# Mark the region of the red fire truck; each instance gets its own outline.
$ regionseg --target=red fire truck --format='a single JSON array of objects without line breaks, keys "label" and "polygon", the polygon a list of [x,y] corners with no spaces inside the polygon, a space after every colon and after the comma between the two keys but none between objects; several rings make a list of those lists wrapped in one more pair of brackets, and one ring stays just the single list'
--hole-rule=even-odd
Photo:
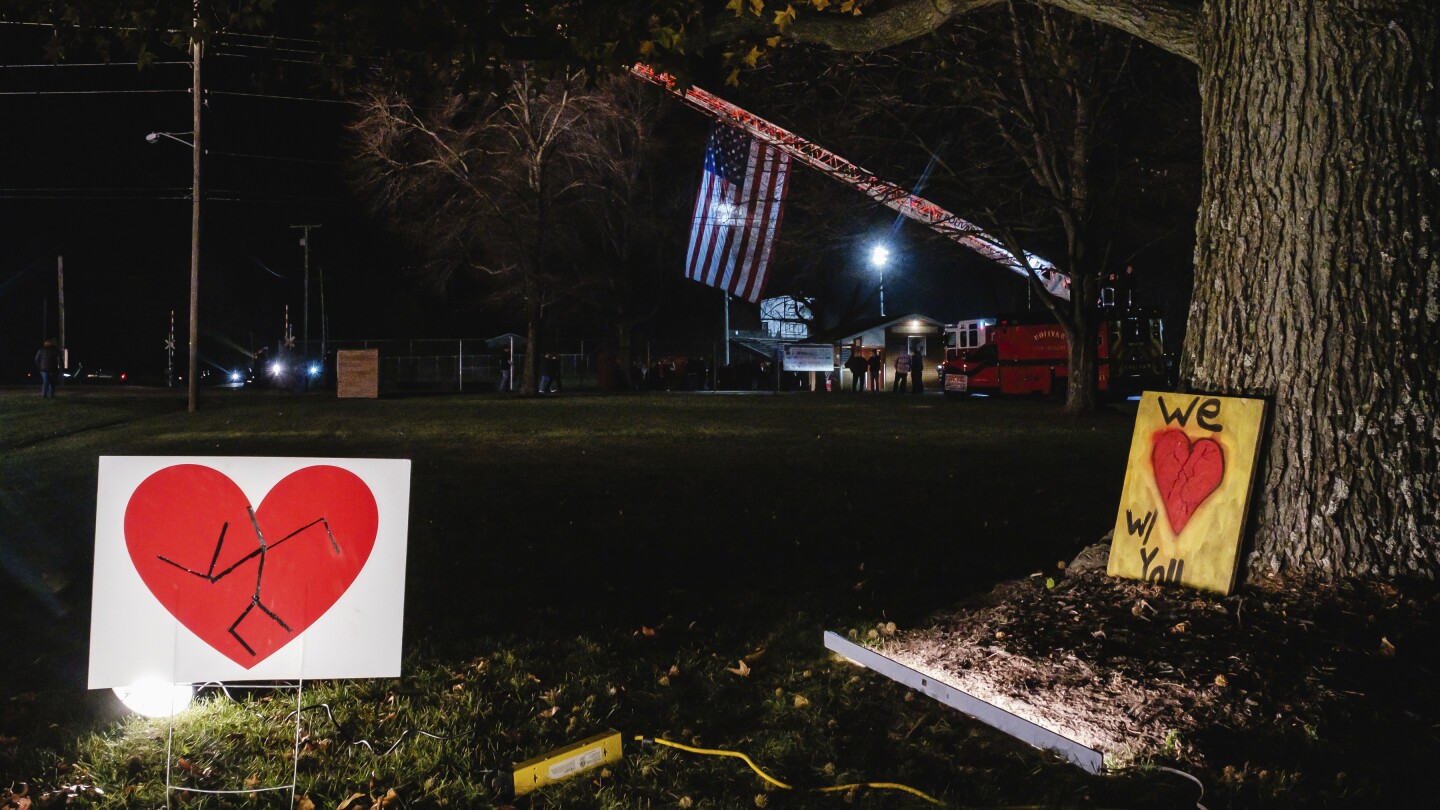
[{"label": "red fire truck", "polygon": [[[1047,310],[1040,310],[985,319],[964,320],[946,327],[946,360],[941,369],[942,387],[948,397],[973,394],[1063,394],[1068,377],[1067,344],[1064,332]],[[1154,308],[1138,307],[1125,310],[1103,309],[1098,339],[1098,382],[1100,391],[1116,396],[1127,396],[1149,387],[1163,386],[1166,376],[1161,319]]]}]

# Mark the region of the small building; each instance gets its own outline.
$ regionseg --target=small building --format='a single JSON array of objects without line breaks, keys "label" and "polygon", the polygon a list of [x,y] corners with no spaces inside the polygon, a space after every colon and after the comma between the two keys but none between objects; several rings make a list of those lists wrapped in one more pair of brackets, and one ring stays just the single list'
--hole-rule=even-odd
[{"label": "small building", "polygon": [[842,326],[834,340],[840,351],[842,390],[851,390],[851,374],[843,365],[854,354],[868,358],[878,353],[882,362],[880,387],[887,390],[894,378],[894,359],[901,353],[913,354],[918,350],[925,358],[922,380],[927,390],[939,390],[939,367],[943,364],[945,353],[944,322],[918,312],[894,318],[873,318]]},{"label": "small building", "polygon": [[761,300],[760,308],[762,327],[769,337],[783,341],[806,340],[809,336],[809,328],[813,318],[809,305],[813,299],[797,299],[791,296],[780,296]]}]

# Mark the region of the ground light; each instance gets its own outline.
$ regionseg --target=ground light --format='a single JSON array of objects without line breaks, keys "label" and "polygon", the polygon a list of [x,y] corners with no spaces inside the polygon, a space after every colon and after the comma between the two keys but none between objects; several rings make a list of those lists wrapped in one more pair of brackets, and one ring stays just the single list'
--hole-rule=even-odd
[{"label": "ground light", "polygon": [[113,691],[125,706],[132,711],[145,717],[158,718],[170,717],[180,713],[191,704],[193,696],[193,688],[191,684],[176,684],[166,683],[158,679],[148,679],[127,687],[115,687]]}]

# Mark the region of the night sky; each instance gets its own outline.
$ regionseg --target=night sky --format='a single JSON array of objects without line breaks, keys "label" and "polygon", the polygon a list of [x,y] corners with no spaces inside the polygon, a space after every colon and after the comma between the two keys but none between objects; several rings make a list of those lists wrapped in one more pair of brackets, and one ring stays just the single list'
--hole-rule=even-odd
[{"label": "night sky", "polygon": [[[73,364],[125,372],[140,382],[163,379],[170,311],[176,312],[177,369],[185,368],[190,248],[190,149],[169,139],[147,144],[146,133],[190,131],[189,66],[183,53],[165,52],[144,71],[132,65],[44,65],[44,29],[0,25],[3,178],[0,182],[0,383],[22,380],[42,339],[58,335],[56,255],[64,255],[67,341]],[[509,313],[483,309],[462,295],[437,293],[409,273],[406,249],[354,199],[345,177],[346,125],[352,110],[316,81],[305,53],[275,52],[239,35],[214,42],[204,62],[206,97],[201,281],[202,365],[219,370],[243,365],[243,352],[280,340],[286,304],[300,336],[303,251],[295,224],[320,224],[311,239],[311,338],[320,339],[319,280],[322,274],[331,339],[457,337],[476,338],[523,330],[523,321]],[[852,226],[828,242],[822,259],[843,277],[834,309],[877,315],[876,278],[862,258],[871,242],[888,237],[896,254],[886,278],[886,310],[892,317],[918,311],[947,320],[982,316],[1026,306],[1023,280],[908,222],[896,227],[894,214],[797,164],[771,285],[816,264],[811,246],[787,241],[786,234],[821,219],[842,218]],[[720,293],[682,279],[683,259],[677,255],[666,310],[636,332],[639,340],[689,339],[720,335]],[[677,103],[667,133],[682,142],[678,154],[694,156],[670,172],[690,200],[699,181],[707,120]],[[561,322],[547,333],[566,349],[606,334],[599,324]],[[744,326],[756,316],[737,310],[735,324]],[[686,229],[688,208],[674,226]],[[74,54],[72,64],[96,61]],[[916,178],[892,177],[903,186]]]}]

